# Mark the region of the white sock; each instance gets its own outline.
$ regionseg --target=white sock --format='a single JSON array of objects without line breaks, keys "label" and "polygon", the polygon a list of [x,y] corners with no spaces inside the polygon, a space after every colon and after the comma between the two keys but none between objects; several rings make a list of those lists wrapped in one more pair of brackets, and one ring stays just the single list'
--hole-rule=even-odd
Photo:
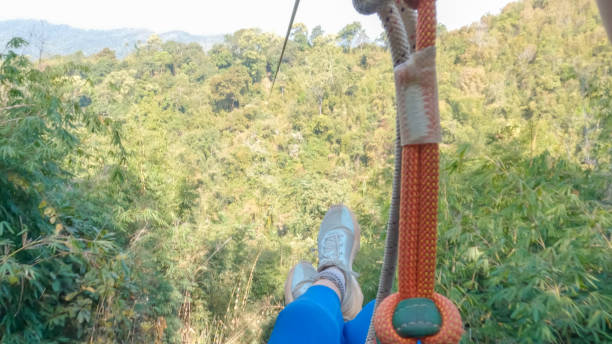
[{"label": "white sock", "polygon": [[331,281],[337,288],[340,292],[341,298],[341,302],[344,297],[346,289],[346,280],[343,272],[335,266],[332,266],[325,269],[319,273],[317,277],[320,279],[325,279]]}]

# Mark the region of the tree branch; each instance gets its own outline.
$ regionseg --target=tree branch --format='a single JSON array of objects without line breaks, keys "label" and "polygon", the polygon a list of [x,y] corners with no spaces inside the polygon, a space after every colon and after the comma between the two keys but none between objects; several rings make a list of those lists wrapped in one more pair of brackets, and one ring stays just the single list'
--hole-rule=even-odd
[{"label": "tree branch", "polygon": [[33,104],[19,104],[15,105],[3,107],[0,107],[0,111],[9,110],[30,106]]},{"label": "tree branch", "polygon": [[20,117],[9,119],[3,122],[0,122],[0,125],[5,125],[11,122],[18,122],[18,121],[27,119],[31,118],[35,118],[38,116],[28,116],[24,117]]}]

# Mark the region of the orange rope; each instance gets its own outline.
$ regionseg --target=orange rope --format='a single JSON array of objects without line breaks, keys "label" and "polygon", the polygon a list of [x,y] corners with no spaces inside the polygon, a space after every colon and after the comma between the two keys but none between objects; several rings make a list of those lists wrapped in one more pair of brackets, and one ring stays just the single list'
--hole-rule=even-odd
[{"label": "orange rope", "polygon": [[438,178],[438,144],[424,144],[422,145],[408,145],[404,147],[402,154],[402,172],[400,200],[400,213],[399,268],[401,272],[399,276],[399,292],[402,299],[418,297],[431,298],[433,294],[436,260],[437,228]]},{"label": "orange rope", "polygon": [[[435,0],[419,0],[417,7],[418,16],[417,27],[417,38],[416,49],[421,50],[430,46],[434,46],[436,38],[436,27],[437,23],[436,18],[436,9]],[[413,4],[416,1],[412,1]]]},{"label": "orange rope", "polygon": [[[407,298],[422,297],[431,298],[433,294],[436,257],[439,160],[438,144],[406,145],[402,153],[402,171],[406,171],[402,177],[400,203],[400,243],[399,268],[401,272],[399,280],[399,292],[402,299]],[[421,50],[435,44],[436,17],[434,0],[423,0],[418,2],[417,8],[418,12],[416,49]]]}]

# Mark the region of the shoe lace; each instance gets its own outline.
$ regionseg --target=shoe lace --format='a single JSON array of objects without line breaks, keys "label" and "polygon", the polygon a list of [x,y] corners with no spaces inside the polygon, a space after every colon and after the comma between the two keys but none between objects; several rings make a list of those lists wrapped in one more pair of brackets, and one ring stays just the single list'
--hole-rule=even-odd
[{"label": "shoe lace", "polygon": [[345,250],[344,240],[346,235],[342,229],[338,229],[327,232],[322,241],[320,252],[321,258],[325,259],[334,260],[344,260]]}]

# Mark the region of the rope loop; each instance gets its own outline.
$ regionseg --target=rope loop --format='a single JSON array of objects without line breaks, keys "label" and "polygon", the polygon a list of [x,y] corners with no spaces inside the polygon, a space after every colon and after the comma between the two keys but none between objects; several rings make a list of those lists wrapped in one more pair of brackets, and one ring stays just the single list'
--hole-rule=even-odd
[{"label": "rope loop", "polygon": [[463,328],[460,314],[456,306],[447,298],[434,292],[432,299],[442,316],[442,325],[439,332],[434,335],[421,338],[404,338],[399,335],[393,327],[392,320],[393,315],[398,304],[401,300],[400,293],[394,293],[385,298],[377,308],[373,319],[376,335],[382,344],[416,344],[419,339],[424,344],[441,344],[458,343],[463,333]]},{"label": "rope loop", "polygon": [[387,2],[391,0],[353,0],[353,5],[356,10],[360,13],[364,15],[368,15],[376,13],[381,7],[385,5],[386,1]]}]

